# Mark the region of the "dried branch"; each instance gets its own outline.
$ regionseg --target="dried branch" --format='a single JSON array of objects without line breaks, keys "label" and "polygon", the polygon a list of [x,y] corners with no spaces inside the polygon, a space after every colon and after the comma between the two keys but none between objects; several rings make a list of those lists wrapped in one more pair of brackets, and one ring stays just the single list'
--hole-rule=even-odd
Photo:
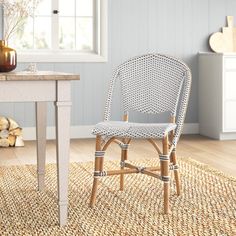
[{"label": "dried branch", "polygon": [[3,39],[5,40],[9,40],[9,39],[14,33],[17,29],[23,25],[25,21],[28,17],[33,16],[35,9],[41,1],[42,0],[0,0],[0,5],[2,6],[4,14],[4,28]]}]

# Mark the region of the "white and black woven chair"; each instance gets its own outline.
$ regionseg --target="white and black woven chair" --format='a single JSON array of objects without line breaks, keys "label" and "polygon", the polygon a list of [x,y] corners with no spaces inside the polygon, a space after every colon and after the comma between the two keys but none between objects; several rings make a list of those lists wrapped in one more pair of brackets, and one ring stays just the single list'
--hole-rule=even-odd
[{"label": "white and black woven chair", "polygon": [[[90,205],[92,208],[95,204],[99,178],[106,176],[120,175],[120,191],[124,188],[124,174],[139,173],[146,174],[164,181],[164,213],[169,213],[169,207],[170,176],[169,171],[174,171],[177,195],[180,195],[181,188],[176,155],[176,146],[182,130],[188,103],[191,85],[191,72],[187,65],[178,59],[169,56],[157,54],[148,54],[133,58],[120,65],[115,72],[111,81],[105,111],[105,118],[103,122],[97,124],[92,132],[96,137],[95,165],[94,178]],[[160,167],[140,167],[130,164],[127,159],[127,154],[130,141],[135,138],[145,138],[153,145],[157,152],[160,160]],[[121,157],[120,170],[104,171],[103,167],[105,151],[112,142],[119,144],[121,148]],[[170,117],[167,123],[138,123],[128,122],[128,111],[137,111],[142,113],[157,114],[165,112],[169,113]],[[111,114],[112,98],[116,80],[120,80],[122,97],[124,112],[123,121],[110,121]],[[162,139],[162,152],[156,143],[156,139]]]}]

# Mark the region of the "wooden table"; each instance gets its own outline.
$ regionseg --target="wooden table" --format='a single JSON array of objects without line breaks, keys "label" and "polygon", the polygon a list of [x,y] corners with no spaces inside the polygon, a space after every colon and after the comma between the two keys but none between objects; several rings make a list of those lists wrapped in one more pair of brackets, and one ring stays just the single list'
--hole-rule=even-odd
[{"label": "wooden table", "polygon": [[38,72],[28,72],[4,73],[0,74],[0,102],[36,102],[36,127],[37,149],[37,164],[38,186],[38,190],[40,191],[44,190],[45,169],[46,147],[46,116],[47,102],[54,102],[56,110],[56,139],[57,161],[58,198],[59,212],[59,222],[61,227],[67,223],[68,207],[68,174],[69,162],[70,128],[71,96],[71,80],[78,80],[80,79],[79,75],[54,72],[46,72],[40,71]]}]

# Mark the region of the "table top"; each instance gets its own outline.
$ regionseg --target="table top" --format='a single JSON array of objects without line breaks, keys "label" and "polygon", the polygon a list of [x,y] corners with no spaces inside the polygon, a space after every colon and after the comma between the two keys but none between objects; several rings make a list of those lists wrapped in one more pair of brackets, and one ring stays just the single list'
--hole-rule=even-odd
[{"label": "table top", "polygon": [[21,71],[19,72],[14,72],[4,73],[0,73],[0,81],[23,81],[28,80],[32,81],[33,80],[80,80],[80,75],[52,71],[39,71],[35,72],[25,71]]}]

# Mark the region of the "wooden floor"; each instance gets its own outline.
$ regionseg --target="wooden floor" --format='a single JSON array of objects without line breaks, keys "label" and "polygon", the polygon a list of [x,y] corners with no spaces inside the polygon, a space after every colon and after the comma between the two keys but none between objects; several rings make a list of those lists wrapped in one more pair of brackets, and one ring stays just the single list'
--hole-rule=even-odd
[{"label": "wooden floor", "polygon": [[[208,164],[213,167],[231,175],[236,176],[236,141],[219,141],[213,140],[197,135],[183,135],[178,145],[177,150],[179,156],[184,157],[190,157],[201,162]],[[25,142],[25,147],[21,148],[0,148],[0,166],[9,165],[36,164],[36,151],[35,142],[31,141],[29,142]],[[79,162],[94,161],[94,148],[95,140],[91,139],[71,140],[71,149],[70,162]],[[134,160],[155,157],[155,152],[152,146],[147,142],[143,140],[135,140],[130,147],[129,155],[129,159]],[[116,144],[112,144],[106,155],[106,160],[119,160],[120,149]],[[47,163],[51,163],[55,162],[55,141],[48,141],[47,146]]]}]

